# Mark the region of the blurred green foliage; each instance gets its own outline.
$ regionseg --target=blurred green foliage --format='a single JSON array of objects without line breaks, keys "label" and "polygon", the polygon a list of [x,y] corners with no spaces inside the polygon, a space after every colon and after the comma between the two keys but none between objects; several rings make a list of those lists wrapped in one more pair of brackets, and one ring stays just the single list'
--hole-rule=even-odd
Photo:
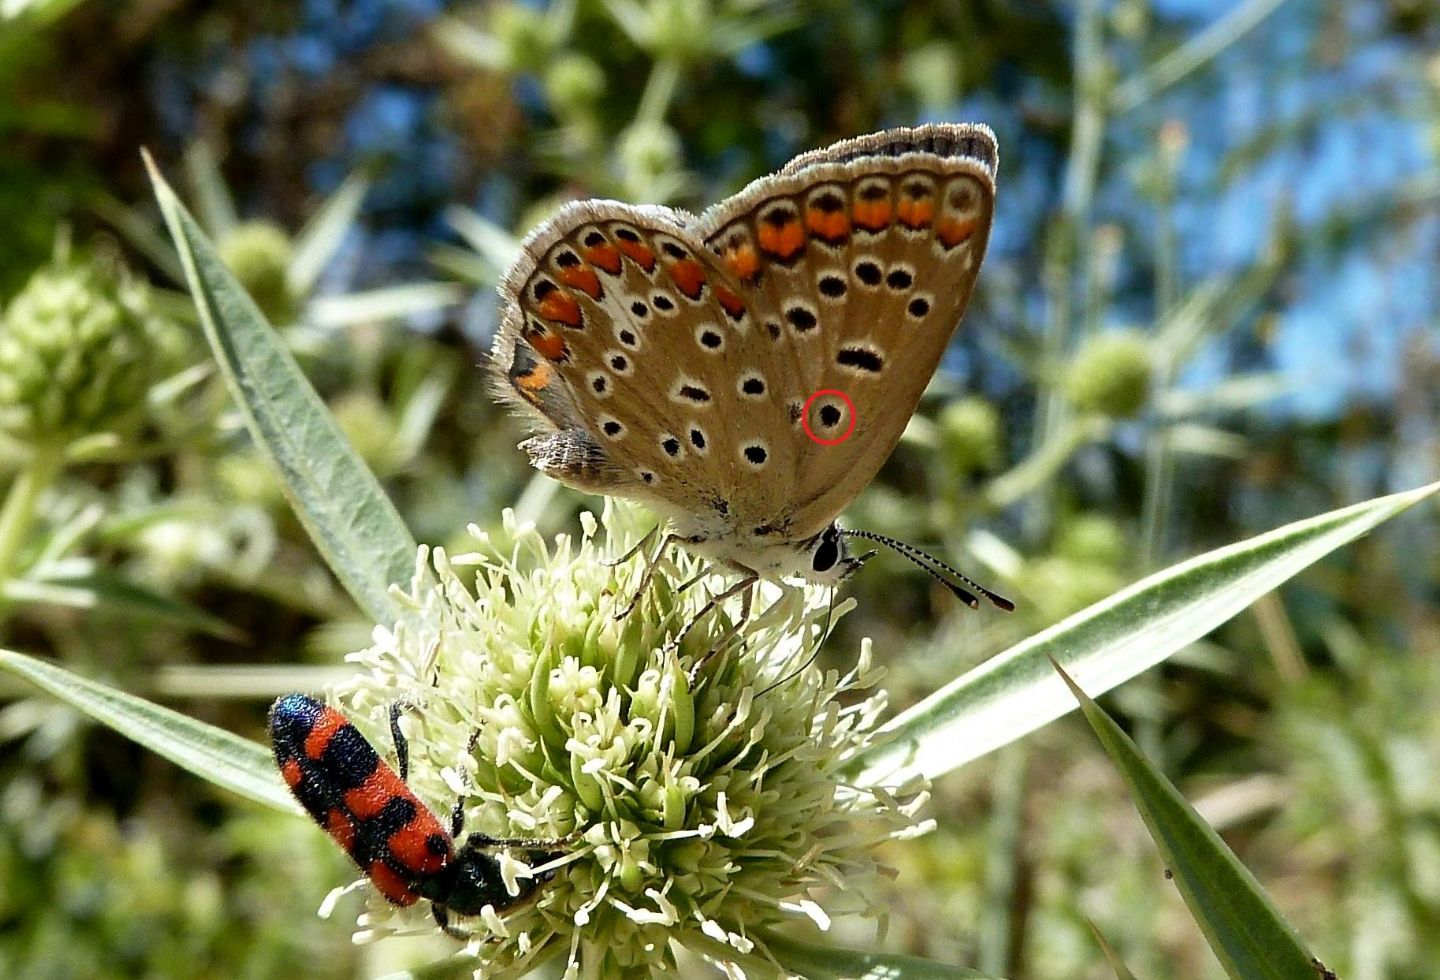
[{"label": "blurred green foliage", "polygon": [[[137,149],[189,161],[199,213],[421,540],[446,544],[512,506],[550,532],[593,503],[531,475],[513,446],[520,432],[487,398],[477,366],[495,317],[491,287],[521,234],[565,198],[596,195],[701,207],[825,140],[922,119],[977,118],[1000,129],[1003,165],[998,236],[958,346],[892,460],[846,518],[940,550],[1021,603],[1014,617],[972,614],[902,561],[878,558],[851,587],[860,603],[832,647],[846,657],[860,635],[874,636],[896,702],[913,700],[988,655],[1185,553],[1436,474],[1440,459],[1436,296],[1395,308],[1381,298],[1420,291],[1396,267],[1416,256],[1434,261],[1440,181],[1440,16],[1420,2],[1235,3],[1197,17],[1185,4],[695,0],[563,0],[548,4],[167,7],[122,0],[0,5],[0,393],[7,419],[0,518],[3,641],[259,737],[264,702],[280,691],[319,686],[370,631],[317,558],[205,361],[147,198]],[[1428,977],[1440,955],[1440,804],[1429,776],[1440,763],[1436,534],[1382,532],[1111,700],[1149,754],[1194,797],[1342,977]],[[348,865],[310,824],[250,812],[15,686],[5,686],[0,734],[0,974],[20,976],[343,976],[366,973],[342,923],[312,916]],[[940,831],[889,856],[900,870],[886,946],[1021,977],[1107,977],[1090,919],[1140,976],[1217,976],[1101,754],[1067,721],[941,785],[933,811]],[[1359,264],[1376,325],[1345,341],[1353,360],[1328,413],[1276,409],[1274,398],[1314,383],[1281,362],[1283,326],[1318,283],[1350,276]],[[1375,126],[1374,181],[1338,199],[1324,195],[1315,146]],[[1211,115],[1247,71],[1309,103],[1239,135]],[[1252,249],[1220,249],[1223,193],[1241,185]],[[1276,174],[1273,211],[1255,206],[1255,175]],[[350,112],[399,99],[406,124]],[[52,258],[62,224],[78,243],[69,267]],[[1389,356],[1385,386],[1364,380],[1377,349]],[[414,280],[444,274],[481,288],[465,293]],[[350,201],[340,179],[374,175]],[[341,215],[315,246],[315,217]],[[328,62],[312,45],[335,37]]]}]

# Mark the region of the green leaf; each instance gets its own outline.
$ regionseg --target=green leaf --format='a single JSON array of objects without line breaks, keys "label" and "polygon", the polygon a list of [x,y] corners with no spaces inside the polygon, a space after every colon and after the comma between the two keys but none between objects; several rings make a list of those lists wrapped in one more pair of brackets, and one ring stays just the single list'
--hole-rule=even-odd
[{"label": "green leaf", "polygon": [[1439,491],[1440,484],[1382,497],[1301,521],[1202,555],[1158,572],[1020,643],[960,677],[887,723],[881,731],[893,737],[854,759],[849,772],[861,785],[896,784],[918,775],[933,779],[1014,740],[1075,709],[1074,702],[1047,662],[1052,658],[1098,696],[1196,641],[1323,556]]},{"label": "green leaf", "polygon": [[1289,980],[1319,976],[1313,959],[1260,885],[1212,829],[1118,727],[1057,665],[1053,666],[1079,703],[1083,714],[1120,771],[1174,881],[1212,949],[1229,976],[1238,980]]},{"label": "green leaf", "polygon": [[392,584],[408,583],[414,571],[417,545],[372,473],[344,437],[289,351],[219,258],[212,245],[146,155],[158,202],[179,252],[208,340],[257,444],[275,468],[291,506],[342,585],[374,622],[394,622],[400,610],[388,590]]},{"label": "green leaf", "polygon": [[990,975],[913,956],[881,953],[806,943],[768,934],[765,938],[766,944],[785,969],[809,980],[995,980]]},{"label": "green leaf", "polygon": [[339,187],[321,206],[315,215],[296,238],[293,255],[287,270],[287,283],[294,294],[303,296],[309,293],[326,265],[338,250],[346,235],[353,226],[371,182],[362,173],[353,173],[344,180]]},{"label": "green leaf", "polygon": [[7,581],[0,586],[0,593],[10,600],[44,602],[76,608],[106,610],[125,615],[170,622],[178,626],[235,642],[242,642],[246,635],[237,628],[200,610],[155,592],[114,572],[96,568],[79,574],[38,574],[31,578]]},{"label": "green leaf", "polygon": [[1087,924],[1101,949],[1117,980],[1137,980],[1123,960],[1092,920],[1087,919]]},{"label": "green leaf", "polygon": [[20,676],[120,733],[208,781],[261,804],[290,814],[300,810],[278,775],[269,749],[216,727],[78,675],[51,663],[8,650],[0,650],[0,668]]}]

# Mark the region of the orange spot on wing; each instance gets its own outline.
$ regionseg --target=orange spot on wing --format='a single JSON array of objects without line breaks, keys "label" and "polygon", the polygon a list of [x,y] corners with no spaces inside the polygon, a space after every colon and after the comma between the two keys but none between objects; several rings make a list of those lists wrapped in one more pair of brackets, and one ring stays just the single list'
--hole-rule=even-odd
[{"label": "orange spot on wing", "polygon": [[761,263],[758,255],[753,247],[747,243],[728,249],[723,256],[723,260],[728,268],[742,281],[749,283],[758,280],[761,269]]},{"label": "orange spot on wing", "polygon": [[402,877],[381,861],[376,860],[364,871],[380,893],[390,902],[399,906],[410,906],[418,901],[419,897]]},{"label": "orange spot on wing", "polygon": [[973,219],[943,218],[938,224],[936,232],[938,238],[946,249],[954,248],[971,237],[976,229],[978,223]]},{"label": "orange spot on wing", "polygon": [[715,296],[728,315],[733,319],[738,320],[745,316],[746,308],[744,302],[734,293],[722,285],[717,284],[714,288]]},{"label": "orange spot on wing", "polygon": [[325,828],[330,835],[347,853],[351,853],[354,842],[355,829],[353,821],[342,811],[338,809],[331,809],[327,814]]},{"label": "orange spot on wing", "polygon": [[862,228],[873,232],[881,230],[888,226],[891,220],[892,212],[892,206],[890,201],[887,197],[870,200],[858,199],[854,202],[853,209],[854,224]]},{"label": "orange spot on wing", "polygon": [[683,259],[669,265],[667,271],[669,276],[683,294],[693,300],[700,296],[706,282],[706,276],[703,268],[700,263],[692,259]]},{"label": "orange spot on wing", "polygon": [[900,201],[898,209],[899,220],[906,226],[913,229],[927,228],[933,220],[935,209],[933,199],[928,197],[916,198],[905,197]]},{"label": "orange spot on wing", "polygon": [[806,222],[810,232],[826,242],[834,243],[843,239],[851,230],[850,217],[842,210],[827,211],[814,207],[807,209]]},{"label": "orange spot on wing", "polygon": [[654,251],[641,242],[631,242],[623,239],[619,239],[616,247],[639,266],[648,273],[654,270],[656,258]]},{"label": "orange spot on wing", "polygon": [[537,393],[547,387],[553,381],[554,371],[549,364],[536,362],[530,370],[515,377],[515,382],[522,392],[532,394]]},{"label": "orange spot on wing", "polygon": [[419,817],[392,833],[386,842],[390,852],[405,868],[417,874],[433,874],[446,864],[451,855],[448,847],[438,852],[430,846],[431,840],[437,837],[448,839],[436,820],[428,811],[423,811],[423,820]]},{"label": "orange spot on wing", "polygon": [[622,256],[619,250],[614,246],[607,243],[583,249],[582,253],[585,259],[593,265],[612,275],[620,274],[622,266]]},{"label": "orange spot on wing", "polygon": [[566,285],[579,289],[593,299],[599,299],[601,295],[601,287],[598,276],[593,269],[587,266],[578,265],[561,271],[560,278]]},{"label": "orange spot on wing", "polygon": [[788,261],[795,257],[805,246],[805,231],[798,219],[792,219],[780,224],[773,224],[763,221],[759,223],[758,240],[762,250],[784,261]]},{"label": "orange spot on wing", "polygon": [[307,758],[319,760],[336,732],[350,724],[336,709],[326,707],[319,716],[305,739],[304,750]]},{"label": "orange spot on wing", "polygon": [[574,297],[557,289],[546,294],[537,307],[537,312],[547,319],[559,322],[576,329],[583,327],[583,317],[579,303]]},{"label": "orange spot on wing", "polygon": [[563,362],[569,358],[568,346],[563,338],[557,334],[546,333],[542,334],[530,334],[526,339],[537,352],[552,362]]}]

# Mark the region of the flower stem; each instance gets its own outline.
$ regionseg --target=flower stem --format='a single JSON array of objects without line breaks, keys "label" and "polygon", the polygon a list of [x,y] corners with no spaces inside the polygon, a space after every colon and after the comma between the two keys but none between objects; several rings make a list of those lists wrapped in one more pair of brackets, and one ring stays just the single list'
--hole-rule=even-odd
[{"label": "flower stem", "polygon": [[41,493],[51,485],[63,467],[64,454],[62,450],[47,446],[37,448],[10,488],[0,513],[0,581],[8,580],[17,571],[14,567],[17,552],[33,522],[35,506]]}]

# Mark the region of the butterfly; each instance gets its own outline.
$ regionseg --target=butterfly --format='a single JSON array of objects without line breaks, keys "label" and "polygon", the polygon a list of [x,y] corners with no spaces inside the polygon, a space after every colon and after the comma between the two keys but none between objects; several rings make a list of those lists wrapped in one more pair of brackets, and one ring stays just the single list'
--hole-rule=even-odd
[{"label": "butterfly", "polygon": [[526,237],[500,288],[504,311],[490,360],[496,391],[541,430],[520,445],[535,468],[575,489],[637,500],[670,521],[662,548],[677,543],[741,576],[729,596],[761,579],[840,584],[876,552],[852,554],[848,538],[870,539],[900,551],[973,606],[975,596],[939,575],[931,562],[1004,608],[1011,605],[939,560],[882,534],[841,528],[837,518],[891,455],[967,306],[986,250],[994,209],[998,150],[993,131],[979,124],[936,124],[878,132],[807,153],[697,216],[674,209],[597,200],[570,203]]}]

